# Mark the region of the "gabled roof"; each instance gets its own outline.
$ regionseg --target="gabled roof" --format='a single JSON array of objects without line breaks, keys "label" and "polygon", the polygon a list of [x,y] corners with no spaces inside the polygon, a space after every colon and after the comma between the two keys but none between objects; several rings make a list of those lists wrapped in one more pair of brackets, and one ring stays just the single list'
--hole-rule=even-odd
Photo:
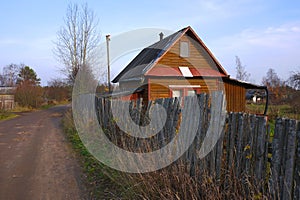
[{"label": "gabled roof", "polygon": [[154,67],[157,63],[170,49],[177,41],[187,33],[201,45],[205,49],[216,65],[220,73],[225,76],[229,76],[225,70],[202,41],[190,26],[188,26],[161,40],[143,49],[127,66],[114,78],[112,82],[115,83],[120,81],[135,80],[142,79],[145,74],[146,76],[148,71]]}]

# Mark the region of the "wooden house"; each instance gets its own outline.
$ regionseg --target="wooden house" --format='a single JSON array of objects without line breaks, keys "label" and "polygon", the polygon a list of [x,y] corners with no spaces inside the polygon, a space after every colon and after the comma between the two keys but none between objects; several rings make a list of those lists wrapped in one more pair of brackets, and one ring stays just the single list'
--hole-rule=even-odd
[{"label": "wooden house", "polygon": [[124,94],[123,99],[130,99],[143,98],[144,101],[153,100],[160,98],[178,97],[221,90],[225,91],[227,103],[227,110],[236,112],[245,111],[246,99],[246,89],[266,89],[266,87],[239,81],[231,78],[222,66],[191,27],[186,27],[163,39],[163,35],[161,32],[159,41],[143,49],[112,81],[114,83],[119,83],[120,94]]},{"label": "wooden house", "polygon": [[0,110],[8,110],[13,109],[15,105],[15,101],[14,97],[15,89],[17,88],[13,87],[0,87]]}]

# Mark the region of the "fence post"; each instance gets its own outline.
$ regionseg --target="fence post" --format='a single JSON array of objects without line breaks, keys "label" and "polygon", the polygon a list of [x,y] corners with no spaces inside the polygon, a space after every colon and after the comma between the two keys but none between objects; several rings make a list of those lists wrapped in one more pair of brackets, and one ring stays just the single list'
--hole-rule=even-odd
[{"label": "fence post", "polygon": [[294,164],[295,159],[296,141],[296,121],[294,120],[287,120],[286,126],[286,135],[287,139],[286,148],[285,147],[286,151],[285,159],[283,164],[285,165],[284,170],[283,188],[282,193],[282,199],[290,199],[292,198],[293,186]]},{"label": "fence post", "polygon": [[[203,94],[197,95],[197,96],[199,104],[199,109],[200,111],[198,128],[194,143],[195,143],[195,147],[197,155],[195,162],[195,164],[199,166],[198,168],[199,172],[199,177],[204,173],[206,166],[206,164],[205,159],[198,159],[198,152],[199,152],[202,145],[203,145],[203,141],[205,137],[207,129],[208,111],[208,101],[209,95],[205,93],[201,93]],[[196,172],[196,167],[198,166],[194,166],[194,167],[192,170]]]},{"label": "fence post", "polygon": [[258,120],[258,124],[257,141],[255,149],[256,149],[255,156],[255,177],[256,181],[261,181],[264,176],[263,174],[267,172],[263,171],[265,170],[265,165],[264,167],[265,161],[265,154],[269,153],[267,152],[265,147],[267,135],[266,128],[266,121],[265,117],[259,117]]},{"label": "fence post", "polygon": [[245,133],[244,129],[245,121],[245,114],[241,113],[238,113],[237,116],[238,116],[237,120],[238,120],[237,132],[235,137],[237,138],[236,145],[236,158],[235,163],[236,169],[235,167],[236,172],[236,176],[239,177],[241,176],[243,165],[243,160],[244,162],[243,155],[244,153],[243,148],[244,150],[243,140]]},{"label": "fence post", "polygon": [[284,136],[283,125],[283,119],[279,118],[277,118],[275,124],[275,130],[273,139],[272,144],[272,149],[271,168],[271,174],[270,185],[271,193],[273,196],[273,198],[279,199],[279,195],[280,181],[279,179],[281,167],[282,152]]},{"label": "fence post", "polygon": [[295,200],[300,199],[300,121],[298,121],[297,128],[296,144],[297,146],[296,145],[295,165],[294,182],[295,186],[294,187],[294,196],[293,196]]},{"label": "fence post", "polygon": [[275,126],[275,132],[272,145],[271,174],[271,178],[270,183],[271,187],[271,191],[274,197],[282,199],[291,199],[293,191],[293,182],[295,158],[295,152],[297,147],[296,144],[296,121],[288,119],[277,119]]},{"label": "fence post", "polygon": [[236,131],[235,132],[236,126],[236,117],[235,113],[230,113],[229,118],[228,126],[227,142],[226,146],[227,156],[227,168],[228,170],[232,169],[233,165],[234,153],[235,135]]}]

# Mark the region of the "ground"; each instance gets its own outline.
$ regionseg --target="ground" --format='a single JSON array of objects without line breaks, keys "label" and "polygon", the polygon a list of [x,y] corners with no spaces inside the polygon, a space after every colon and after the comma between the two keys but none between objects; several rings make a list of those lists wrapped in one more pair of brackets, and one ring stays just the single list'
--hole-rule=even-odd
[{"label": "ground", "polygon": [[21,200],[31,199],[87,199],[86,190],[83,186],[82,182],[83,178],[83,174],[75,154],[72,150],[70,145],[64,136],[61,126],[62,113],[66,110],[67,106],[57,106],[46,110],[38,111],[30,113],[23,113],[17,118],[0,122],[0,161],[1,165],[0,172],[0,199],[23,199]]}]

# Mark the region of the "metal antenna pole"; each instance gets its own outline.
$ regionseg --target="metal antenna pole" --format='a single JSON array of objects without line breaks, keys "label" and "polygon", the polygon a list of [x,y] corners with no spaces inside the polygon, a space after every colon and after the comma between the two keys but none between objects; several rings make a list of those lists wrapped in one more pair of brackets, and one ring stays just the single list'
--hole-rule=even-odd
[{"label": "metal antenna pole", "polygon": [[108,72],[108,78],[107,76],[108,85],[109,93],[111,93],[111,89],[110,76],[110,64],[109,51],[109,47],[110,35],[106,35],[107,52],[107,58]]}]

